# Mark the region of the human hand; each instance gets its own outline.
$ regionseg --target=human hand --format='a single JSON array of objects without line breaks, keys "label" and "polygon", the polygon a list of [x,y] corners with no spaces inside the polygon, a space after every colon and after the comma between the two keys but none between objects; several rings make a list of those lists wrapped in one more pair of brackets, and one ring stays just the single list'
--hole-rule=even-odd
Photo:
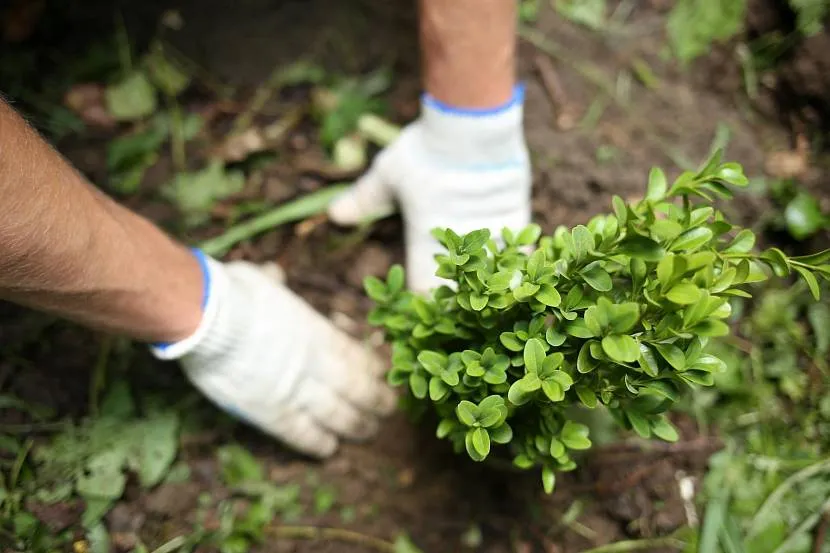
[{"label": "human hand", "polygon": [[381,380],[382,364],[367,346],[363,346],[335,327],[325,318],[283,285],[275,265],[259,266],[244,262],[222,263],[202,256],[208,292],[202,322],[194,334],[181,342],[151,348],[154,354],[161,359],[178,359],[191,382],[218,406],[302,452],[317,457],[327,457],[337,449],[339,439],[366,439],[376,431],[379,416],[389,413],[394,406],[394,396]]},{"label": "human hand", "polygon": [[437,268],[434,256],[443,250],[431,234],[433,227],[450,228],[459,234],[482,228],[489,228],[494,238],[498,238],[504,227],[519,231],[530,222],[531,175],[529,157],[523,136],[522,115],[523,91],[518,87],[510,104],[491,110],[460,110],[446,106],[427,96],[423,100],[421,117],[405,128],[397,139],[377,156],[368,172],[329,206],[329,217],[340,225],[356,225],[366,218],[392,213],[396,202],[401,209],[405,224],[406,262],[408,287],[420,293],[447,282],[434,275]]}]

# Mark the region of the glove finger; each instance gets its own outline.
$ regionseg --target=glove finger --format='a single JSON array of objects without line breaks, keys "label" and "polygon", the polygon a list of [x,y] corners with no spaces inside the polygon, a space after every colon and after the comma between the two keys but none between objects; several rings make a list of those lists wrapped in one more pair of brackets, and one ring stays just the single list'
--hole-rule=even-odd
[{"label": "glove finger", "polygon": [[323,384],[313,379],[305,379],[297,394],[297,400],[312,417],[323,427],[337,434],[353,440],[363,440],[369,438],[379,429],[377,421],[373,416],[360,412],[346,401],[341,398],[332,390]]},{"label": "glove finger", "polygon": [[381,167],[379,158],[366,173],[346,191],[332,201],[328,208],[328,217],[337,224],[345,226],[353,226],[371,218],[387,216],[395,211],[394,200],[388,180]]},{"label": "glove finger", "polygon": [[280,411],[272,414],[270,421],[260,424],[262,429],[282,441],[287,445],[302,453],[318,458],[325,458],[331,456],[336,450],[338,446],[337,436],[321,427],[312,415],[293,409]]},{"label": "glove finger", "polygon": [[394,393],[378,375],[382,366],[380,359],[370,350],[362,347],[347,336],[335,334],[331,343],[332,347],[325,353],[326,362],[316,366],[319,372],[318,378],[329,385],[331,389],[341,397],[347,400],[359,409],[382,416],[389,415],[396,405],[396,397]]}]

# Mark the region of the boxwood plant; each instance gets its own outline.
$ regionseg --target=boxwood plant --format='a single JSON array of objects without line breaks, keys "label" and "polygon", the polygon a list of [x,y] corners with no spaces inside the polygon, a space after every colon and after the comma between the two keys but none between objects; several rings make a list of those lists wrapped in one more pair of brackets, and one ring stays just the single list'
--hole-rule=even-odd
[{"label": "boxwood plant", "polygon": [[774,247],[756,253],[754,233],[731,224],[712,204],[716,198],[732,198],[730,187],[748,184],[741,165],[722,162],[719,151],[698,172],[684,171],[670,186],[660,168],[650,170],[645,198],[631,205],[614,196],[613,213],[600,215],[572,229],[558,227],[552,235],[541,237],[541,228],[533,224],[517,233],[504,230],[498,243],[483,229],[461,236],[446,228],[433,232],[447,252],[437,257],[437,275],[452,281],[424,297],[405,290],[403,268],[395,265],[384,282],[370,276],[364,286],[376,304],[370,315],[370,323],[383,327],[394,352],[389,382],[406,388],[414,401],[433,408],[440,419],[436,436],[450,440],[458,452],[465,451],[474,461],[482,461],[498,447],[520,468],[542,467],[542,482],[548,494],[553,490],[556,472],[574,469],[573,452],[592,447],[588,427],[567,417],[576,403],[590,409],[605,406],[619,425],[644,437],[675,441],[679,435],[665,415],[680,395],[713,382],[713,373],[724,369],[723,361],[706,351],[707,341],[729,335],[730,296],[750,297],[745,286],[767,279],[770,273],[782,278],[797,273],[818,297],[817,276],[830,279],[830,250],[810,256],[790,257]]}]

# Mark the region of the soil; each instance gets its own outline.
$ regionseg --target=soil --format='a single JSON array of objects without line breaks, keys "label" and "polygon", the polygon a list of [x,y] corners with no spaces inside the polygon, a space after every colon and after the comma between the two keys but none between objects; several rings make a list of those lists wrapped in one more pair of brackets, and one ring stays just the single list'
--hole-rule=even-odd
[{"label": "soil", "polygon": [[[365,444],[346,444],[334,458],[319,464],[297,456],[255,432],[236,426],[184,434],[182,455],[193,474],[187,483],[164,484],[148,493],[132,487],[107,518],[110,531],[127,551],[133,533],[153,547],[192,528],[201,493],[217,501],[228,494],[218,479],[214,450],[231,439],[249,447],[266,464],[273,482],[313,482],[336,490],[336,509],[314,515],[312,486],[305,486],[306,514],[293,523],[340,527],[388,540],[405,531],[422,550],[432,553],[461,551],[570,553],[625,538],[668,535],[689,522],[678,481],[689,476],[696,486],[718,441],[698,434],[692,421],[678,418],[683,440],[672,446],[646,450],[634,442],[611,444],[592,451],[577,471],[562,476],[552,497],[542,495],[537,475],[507,473],[456,457],[426,429],[399,414],[386,421],[378,437]],[[708,85],[719,72],[718,63],[701,63],[684,73],[660,57],[664,44],[661,2],[638,2],[625,29],[595,34],[558,17],[545,2],[535,29],[562,48],[552,62],[566,95],[553,100],[539,77],[538,55],[546,46],[520,41],[520,74],[527,82],[526,136],[535,161],[533,215],[548,233],[558,225],[575,225],[609,208],[612,194],[630,198],[641,195],[649,168],[658,164],[676,176],[678,161],[695,165],[707,156],[719,125],[729,127],[728,158],[741,162],[750,175],[763,175],[770,152],[791,150],[792,134],[779,123],[737,106],[725,91]],[[403,124],[417,113],[418,73],[416,22],[412,2],[311,0],[303,2],[256,0],[233,2],[187,0],[175,4],[185,23],[180,31],[166,31],[166,37],[209,74],[236,87],[235,100],[223,107],[203,89],[187,101],[207,111],[236,113],[274,69],[308,54],[343,73],[356,73],[390,61],[395,69],[394,85],[388,96],[395,120]],[[289,285],[349,332],[364,338],[374,332],[364,321],[370,305],[360,286],[364,276],[384,274],[391,264],[402,261],[401,222],[391,217],[366,232],[345,231],[320,220],[280,228],[236,247],[227,257],[277,261],[286,269]],[[95,363],[100,338],[74,326],[8,305],[0,305],[0,344],[13,344],[0,359],[0,389],[55,409],[58,413],[81,417],[87,410],[90,367]],[[331,180],[298,167],[300,157],[319,153],[312,125],[299,125],[280,149],[279,162],[258,171],[242,197],[284,200],[324,186]],[[60,150],[95,182],[106,180],[105,145],[116,131],[106,130],[60,142]],[[157,197],[156,188],[173,174],[169,160],[163,159],[148,174],[139,193],[122,201],[165,227],[175,229],[177,213]],[[159,365],[138,350],[129,361],[130,380],[173,397],[189,389],[174,367]],[[152,36],[164,2],[128,3],[122,6],[126,27],[137,46]],[[274,539],[255,549],[262,552],[367,551],[366,546],[323,540]],[[113,2],[87,2],[80,16],[90,28],[108,29]],[[281,115],[306,92],[293,89],[268,104],[258,123],[268,123]],[[78,506],[70,503],[56,509],[39,508],[41,517],[63,527],[77,524]],[[751,223],[768,207],[761,196],[749,194],[740,203],[738,216]],[[556,121],[563,108],[573,114],[598,113],[596,120],[565,131]],[[657,86],[649,89],[632,76],[632,62],[643,59],[657,76]],[[190,164],[197,166],[217,142],[211,135],[188,151]],[[217,208],[213,227],[187,238],[194,240],[218,233],[227,219],[227,205]],[[463,544],[472,526],[482,531],[480,545]],[[210,130],[218,136],[230,117],[219,114]],[[66,34],[67,23],[58,34],[69,45],[78,40]],[[562,514],[577,511],[575,522],[562,524]],[[344,516],[343,507],[352,507],[353,515]]]}]

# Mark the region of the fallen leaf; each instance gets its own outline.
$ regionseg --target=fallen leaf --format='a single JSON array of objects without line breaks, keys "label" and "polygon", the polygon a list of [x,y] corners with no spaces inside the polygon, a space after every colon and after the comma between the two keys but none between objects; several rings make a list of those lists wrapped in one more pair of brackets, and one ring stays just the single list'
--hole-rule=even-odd
[{"label": "fallen leaf", "polygon": [[154,113],[157,108],[157,94],[147,75],[141,71],[135,71],[121,81],[107,87],[105,93],[107,109],[114,118],[121,121],[129,121],[141,119]]}]

